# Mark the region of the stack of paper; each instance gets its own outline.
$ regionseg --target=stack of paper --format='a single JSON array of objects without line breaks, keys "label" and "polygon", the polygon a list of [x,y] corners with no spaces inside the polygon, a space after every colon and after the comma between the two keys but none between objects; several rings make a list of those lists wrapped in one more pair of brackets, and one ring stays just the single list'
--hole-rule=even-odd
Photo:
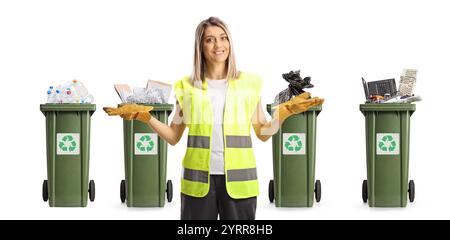
[{"label": "stack of paper", "polygon": [[403,73],[400,79],[399,94],[401,96],[412,96],[413,94],[414,87],[416,82],[417,70],[411,69],[405,69],[404,68]]},{"label": "stack of paper", "polygon": [[135,87],[132,92],[131,87],[126,84],[115,84],[114,87],[122,102],[123,103],[140,103],[145,104],[164,103],[168,103],[170,95],[172,86],[169,84],[152,80],[148,80],[146,88]]}]

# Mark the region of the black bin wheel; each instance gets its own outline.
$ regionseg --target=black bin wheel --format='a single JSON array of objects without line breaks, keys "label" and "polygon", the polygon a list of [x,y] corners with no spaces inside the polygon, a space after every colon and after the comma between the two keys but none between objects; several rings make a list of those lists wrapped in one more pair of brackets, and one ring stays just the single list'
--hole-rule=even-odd
[{"label": "black bin wheel", "polygon": [[362,194],[363,202],[366,203],[367,203],[368,199],[368,184],[367,180],[364,180],[362,186]]},{"label": "black bin wheel", "polygon": [[120,186],[120,198],[122,203],[125,203],[126,199],[126,184],[125,180],[122,180]]},{"label": "black bin wheel", "polygon": [[270,203],[273,203],[275,198],[274,187],[274,180],[270,180],[269,185],[269,199]]},{"label": "black bin wheel", "polygon": [[173,185],[171,180],[168,180],[167,183],[166,191],[167,197],[168,202],[172,202],[173,196]]},{"label": "black bin wheel", "polygon": [[315,194],[316,202],[318,202],[318,204],[321,200],[321,195],[322,191],[321,186],[321,181],[319,180],[318,179],[315,183]]},{"label": "black bin wheel", "polygon": [[43,201],[46,202],[47,202],[49,197],[48,186],[48,181],[46,180],[44,180],[42,189],[42,193]]},{"label": "black bin wheel", "polygon": [[415,185],[414,180],[410,180],[409,184],[409,188],[408,192],[409,194],[409,198],[410,202],[414,202],[415,198]]},{"label": "black bin wheel", "polygon": [[90,180],[89,185],[89,189],[88,191],[89,195],[89,199],[92,203],[95,199],[95,184],[94,180]]}]

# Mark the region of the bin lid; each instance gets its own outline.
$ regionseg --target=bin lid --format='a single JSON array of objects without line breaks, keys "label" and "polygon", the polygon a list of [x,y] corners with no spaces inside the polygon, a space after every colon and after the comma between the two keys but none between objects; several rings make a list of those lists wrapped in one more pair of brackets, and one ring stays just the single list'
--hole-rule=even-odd
[{"label": "bin lid", "polygon": [[90,104],[70,103],[49,103],[45,104],[41,104],[40,107],[41,112],[45,114],[45,112],[68,111],[90,111],[94,112],[96,109],[96,105],[94,104]]},{"label": "bin lid", "polygon": [[379,104],[375,103],[368,103],[364,104],[360,104],[360,111],[364,113],[364,112],[375,111],[383,111],[387,112],[392,111],[410,111],[415,112],[416,108],[415,104],[409,103],[400,103],[402,104],[394,103],[383,103]]},{"label": "bin lid", "polygon": [[[316,111],[320,112],[322,109],[322,105],[318,106],[314,106],[309,108],[306,112],[311,111]],[[272,104],[267,104],[267,110],[269,114],[272,114]]]},{"label": "bin lid", "polygon": [[[138,105],[152,106],[153,108],[152,112],[157,111],[169,111],[173,110],[173,104],[140,104]],[[123,104],[119,104],[118,106],[124,105],[126,103],[121,103]]]}]

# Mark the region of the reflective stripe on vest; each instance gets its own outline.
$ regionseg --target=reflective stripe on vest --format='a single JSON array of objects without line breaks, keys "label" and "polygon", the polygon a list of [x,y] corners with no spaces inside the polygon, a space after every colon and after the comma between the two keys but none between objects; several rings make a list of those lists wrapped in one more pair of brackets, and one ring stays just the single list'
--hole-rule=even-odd
[{"label": "reflective stripe on vest", "polygon": [[228,170],[227,173],[228,178],[227,179],[228,182],[244,181],[257,180],[257,173],[256,168],[251,168],[249,169],[244,169]]},{"label": "reflective stripe on vest", "polygon": [[[252,148],[252,144],[251,137],[249,136],[226,136],[226,147],[229,148]],[[202,148],[209,149],[210,145],[210,137],[206,136],[194,136],[188,135],[187,147],[198,148]]]},{"label": "reflective stripe on vest", "polygon": [[208,183],[208,172],[206,171],[196,170],[184,168],[184,171],[183,178],[186,180],[197,182]]},{"label": "reflective stripe on vest", "polygon": [[187,147],[200,148],[202,148],[209,149],[210,145],[210,137],[206,136],[192,136],[190,135],[188,136]]},{"label": "reflective stripe on vest", "polygon": [[252,148],[252,144],[251,137],[249,136],[226,136],[226,147],[229,148]]}]

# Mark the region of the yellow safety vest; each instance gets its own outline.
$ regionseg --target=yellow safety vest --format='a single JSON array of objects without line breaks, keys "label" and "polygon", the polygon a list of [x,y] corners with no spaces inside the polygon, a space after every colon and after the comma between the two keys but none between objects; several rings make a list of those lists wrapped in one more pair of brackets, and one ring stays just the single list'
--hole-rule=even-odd
[{"label": "yellow safety vest", "polygon": [[[225,171],[227,192],[233,199],[240,199],[258,196],[259,191],[257,178],[256,163],[252,148],[252,143],[250,134],[252,117],[259,101],[262,81],[260,77],[255,75],[241,72],[239,78],[228,82],[223,120],[224,154]],[[194,87],[190,82],[190,78],[186,77],[175,83],[175,94],[183,113],[184,122],[189,129],[186,153],[183,160],[183,174],[181,182],[181,192],[187,195],[195,197],[205,197],[209,191],[209,178],[213,116],[210,99],[207,93],[207,80],[202,83],[202,88]]]}]

